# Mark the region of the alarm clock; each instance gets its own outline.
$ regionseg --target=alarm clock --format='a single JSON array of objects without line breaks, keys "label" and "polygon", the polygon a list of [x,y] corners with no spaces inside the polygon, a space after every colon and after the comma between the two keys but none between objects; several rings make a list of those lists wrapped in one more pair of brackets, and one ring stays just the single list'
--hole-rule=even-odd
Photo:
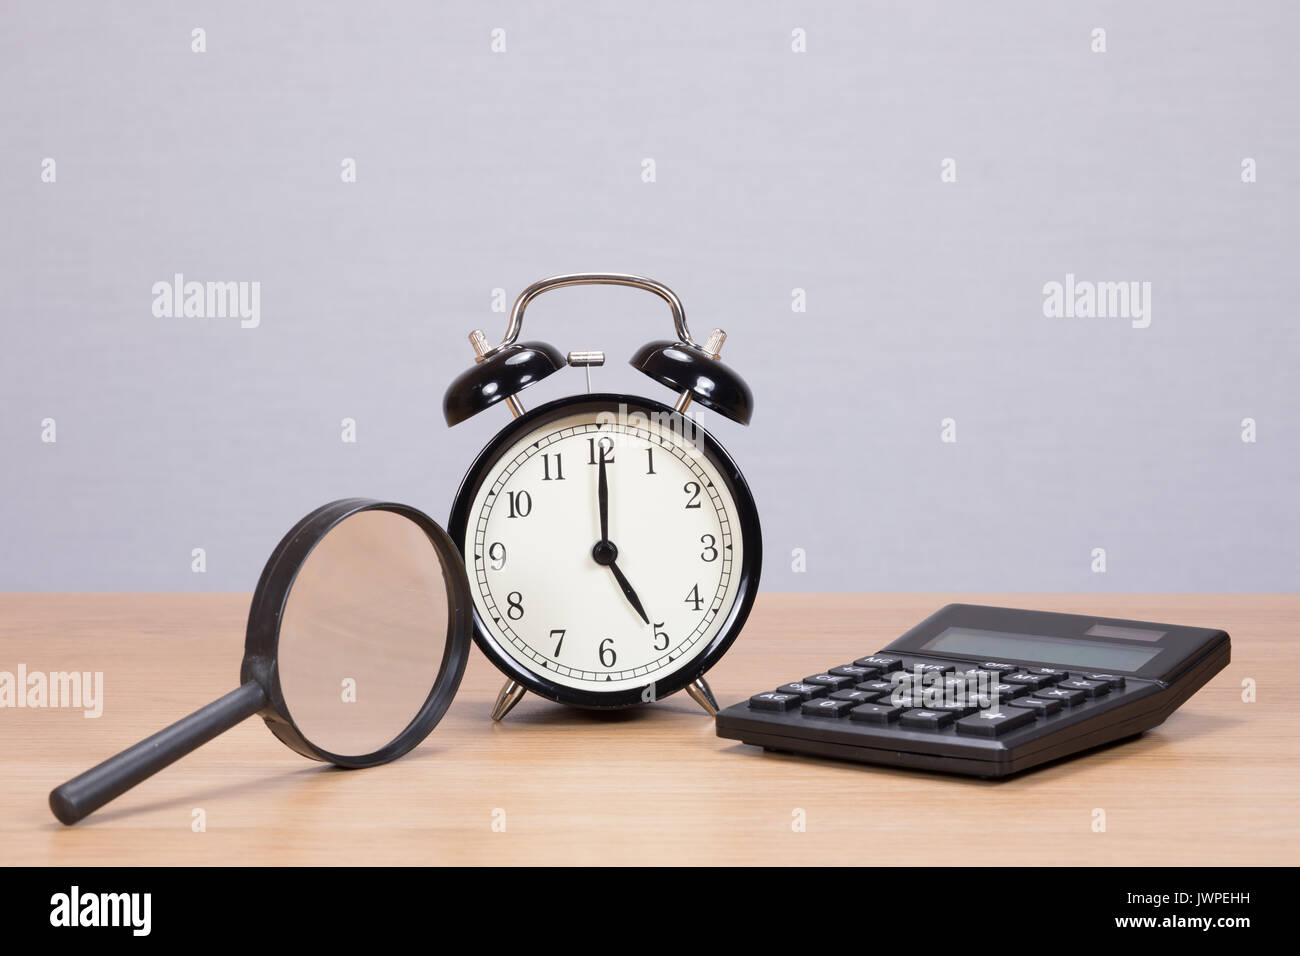
[{"label": "alarm clock", "polygon": [[[500,721],[528,691],[557,702],[587,708],[621,708],[655,701],[683,689],[711,716],[719,709],[704,676],[736,640],[753,605],[761,569],[761,534],[758,512],[744,476],[724,448],[686,410],[698,404],[745,425],[751,418],[753,399],[748,385],[718,357],[726,335],[716,328],[703,345],[692,339],[678,295],[656,280],[613,272],[549,277],[526,288],[514,302],[504,339],[493,347],[480,329],[470,333],[476,363],[452,382],[444,398],[445,421],[452,427],[494,405],[503,404],[513,418],[474,459],[456,495],[447,531],[462,552],[470,583],[476,644],[507,677],[491,714]],[[546,291],[577,285],[618,285],[652,292],[671,308],[676,339],[652,341],[634,353],[631,365],[674,392],[672,405],[635,395],[590,392],[591,369],[605,363],[600,350],[563,353],[545,342],[518,342],[527,305]],[[585,369],[588,390],[526,411],[519,396],[524,389],[567,366]]]}]

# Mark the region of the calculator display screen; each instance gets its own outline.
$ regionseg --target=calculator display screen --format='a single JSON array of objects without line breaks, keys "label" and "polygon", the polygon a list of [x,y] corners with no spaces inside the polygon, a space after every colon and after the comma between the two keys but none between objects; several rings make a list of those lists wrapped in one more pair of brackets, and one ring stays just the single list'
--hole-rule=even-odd
[{"label": "calculator display screen", "polygon": [[1009,657],[1015,659],[1101,670],[1135,671],[1155,656],[1162,648],[1135,647],[1058,637],[994,631],[967,627],[949,627],[921,647],[926,650],[944,651],[993,659]]}]

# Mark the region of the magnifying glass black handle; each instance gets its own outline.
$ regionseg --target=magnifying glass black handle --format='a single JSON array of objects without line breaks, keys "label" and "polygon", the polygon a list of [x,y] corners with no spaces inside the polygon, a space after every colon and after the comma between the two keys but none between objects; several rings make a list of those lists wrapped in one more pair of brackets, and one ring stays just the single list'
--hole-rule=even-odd
[{"label": "magnifying glass black handle", "polygon": [[49,802],[54,815],[64,824],[73,824],[180,758],[261,710],[267,701],[265,691],[257,681],[250,681],[239,688],[131,747],[64,783],[51,792]]}]

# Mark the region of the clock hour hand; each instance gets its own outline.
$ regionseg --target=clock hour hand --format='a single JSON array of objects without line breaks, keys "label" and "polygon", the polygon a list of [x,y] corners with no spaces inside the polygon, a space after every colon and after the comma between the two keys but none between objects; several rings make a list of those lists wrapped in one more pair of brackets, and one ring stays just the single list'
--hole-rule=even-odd
[{"label": "clock hour hand", "polygon": [[615,562],[611,560],[609,567],[628,601],[647,625],[650,621],[635,591]]},{"label": "clock hour hand", "polygon": [[614,576],[628,602],[641,617],[645,623],[650,624],[649,619],[635,591],[626,577],[618,567],[616,561],[618,554],[618,549],[613,543],[607,540],[602,540],[595,545],[592,550],[592,556],[596,563],[609,568]]}]

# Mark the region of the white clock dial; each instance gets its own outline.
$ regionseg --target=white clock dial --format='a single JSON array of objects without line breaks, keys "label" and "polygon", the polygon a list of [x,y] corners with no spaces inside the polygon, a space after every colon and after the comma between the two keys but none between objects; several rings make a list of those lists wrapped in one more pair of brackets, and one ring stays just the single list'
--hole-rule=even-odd
[{"label": "white clock dial", "polygon": [[[691,423],[674,416],[678,429],[636,413],[588,410],[543,423],[503,450],[483,477],[468,514],[464,545],[474,602],[482,625],[502,651],[526,669],[560,685],[598,693],[643,688],[681,669],[705,651],[727,620],[740,590],[744,547],[737,506],[725,479],[690,434]],[[599,500],[602,451],[606,481],[608,538],[602,538]]]}]

